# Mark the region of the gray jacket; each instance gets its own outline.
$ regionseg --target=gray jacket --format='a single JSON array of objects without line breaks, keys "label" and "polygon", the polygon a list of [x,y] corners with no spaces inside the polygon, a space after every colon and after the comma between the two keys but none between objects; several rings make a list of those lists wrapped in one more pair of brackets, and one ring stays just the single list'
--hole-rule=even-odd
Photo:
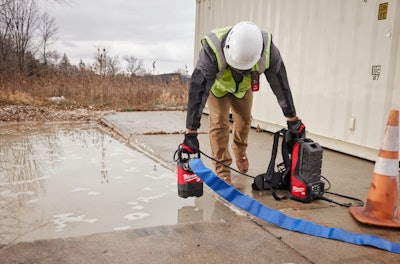
[{"label": "gray jacket", "polygon": [[[200,119],[212,86],[219,71],[218,72],[217,60],[214,53],[207,43],[201,49],[197,63],[191,77],[188,99],[188,103],[186,123],[186,128],[194,130],[198,129],[200,126]],[[290,88],[286,73],[286,70],[278,49],[273,43],[271,43],[270,60],[270,66],[264,73],[274,93],[283,112],[284,116],[289,117],[295,117],[296,113]],[[234,79],[237,84],[241,82],[244,76],[235,71],[232,71]]]}]

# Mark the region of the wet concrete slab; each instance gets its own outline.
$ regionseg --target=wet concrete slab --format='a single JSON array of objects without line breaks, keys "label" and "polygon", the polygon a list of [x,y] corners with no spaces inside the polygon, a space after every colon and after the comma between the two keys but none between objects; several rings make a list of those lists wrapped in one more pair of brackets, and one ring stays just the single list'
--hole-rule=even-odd
[{"label": "wet concrete slab", "polygon": [[[30,243],[21,243],[4,247],[0,251],[0,259],[5,259],[13,263],[20,263],[32,259],[37,259],[39,263],[63,262],[68,263],[173,263],[177,262],[194,263],[396,263],[400,261],[399,255],[369,247],[353,245],[337,241],[310,236],[281,229],[252,216],[248,215],[222,200],[206,187],[204,197],[195,198],[197,204],[204,204],[210,211],[206,213],[214,216],[210,219],[198,222],[90,235],[80,237],[38,241]],[[172,160],[173,152],[183,140],[183,135],[179,134],[185,127],[185,112],[162,112],[163,119],[176,120],[174,126],[168,124],[164,127],[157,122],[160,112],[146,112],[144,119],[141,111],[130,113],[117,113],[104,118],[104,123],[122,136],[130,144],[153,158],[172,170],[177,166]],[[400,244],[399,230],[367,226],[356,222],[351,216],[347,208],[319,200],[306,204],[291,200],[275,201],[268,191],[260,192],[251,190],[252,179],[234,174],[233,181],[236,188],[266,205],[292,216],[312,221],[325,226],[341,228],[351,232],[376,235]],[[365,201],[369,187],[374,163],[324,149],[323,174],[332,184],[331,191],[360,198]],[[268,133],[258,133],[254,129],[250,133],[248,156],[250,160],[250,176],[265,172],[269,159],[272,146],[272,136]],[[204,152],[210,153],[207,131],[208,122],[207,116],[203,116],[202,123],[203,132],[199,136],[200,146]],[[145,127],[143,119],[147,120],[150,132],[164,131],[169,133],[149,133],[138,130],[137,126]],[[212,210],[221,206],[228,208],[232,212],[220,215]],[[211,167],[211,161],[202,158],[206,166]],[[210,202],[206,197],[212,197],[221,204]],[[182,217],[186,216],[183,209]]]},{"label": "wet concrete slab", "polygon": [[[281,201],[274,200],[270,192],[266,191],[261,192],[252,190],[251,185],[254,180],[233,172],[233,182],[236,188],[243,193],[258,200],[267,206],[280,211],[290,216],[312,221],[323,226],[340,228],[355,233],[376,235],[400,244],[399,230],[368,226],[359,223],[352,218],[347,207],[343,207],[319,199],[308,204],[289,199]],[[388,263],[392,260],[400,261],[400,256],[372,248],[352,245],[346,243],[325,239],[317,238],[280,229],[256,218],[250,216],[256,223],[264,228],[286,243],[290,247],[294,247],[315,263],[332,263],[339,262],[344,260],[365,263],[383,262]],[[331,185],[330,190],[332,192],[354,197],[365,201],[368,194],[374,163],[369,161],[326,149],[324,149],[323,156],[322,175],[328,179]],[[273,140],[273,134],[264,132],[259,133],[253,128],[250,133],[248,153],[250,164],[249,175],[255,176],[266,171],[269,162]],[[132,144],[148,146],[148,151],[158,158],[166,161],[171,167],[176,166],[169,157],[172,149],[182,142],[183,134],[169,134],[159,135],[137,134],[133,136],[130,135]],[[208,116],[204,115],[202,119],[202,130],[199,136],[200,148],[206,153],[211,153],[207,131],[208,125]],[[326,194],[327,197],[339,202],[358,204],[354,201],[332,195]],[[207,167],[212,168],[212,162],[203,156],[202,160]],[[173,112],[173,116],[178,115],[185,116],[185,112]],[[279,191],[278,195],[286,195],[286,191]],[[340,248],[340,251],[331,252],[334,247]],[[136,120],[136,114],[132,113],[131,120]],[[148,115],[153,114],[155,119],[157,112],[149,112]],[[185,126],[184,117],[179,125]],[[109,126],[118,126],[118,123],[114,123]],[[162,145],[154,144],[163,141]],[[301,243],[305,240],[310,243]],[[319,258],[324,255],[324,259]]]},{"label": "wet concrete slab", "polygon": [[[113,126],[117,131],[122,134],[128,138],[132,135],[178,134],[182,134],[185,130],[185,126],[186,118],[183,111],[173,111],[169,112],[159,111],[154,112],[150,111],[148,112],[121,112],[116,115],[109,115],[102,121],[112,124],[118,123],[118,126]],[[201,128],[198,133],[205,133],[207,129]]]}]

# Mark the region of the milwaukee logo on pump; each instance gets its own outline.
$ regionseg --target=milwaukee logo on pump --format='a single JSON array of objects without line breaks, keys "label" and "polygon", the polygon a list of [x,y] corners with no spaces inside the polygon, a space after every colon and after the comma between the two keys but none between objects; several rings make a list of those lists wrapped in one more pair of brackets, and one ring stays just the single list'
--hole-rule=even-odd
[{"label": "milwaukee logo on pump", "polygon": [[197,175],[192,173],[193,174],[185,174],[187,173],[183,174],[183,178],[185,182],[188,182],[196,180],[197,181],[199,179]]},{"label": "milwaukee logo on pump", "polygon": [[306,188],[302,187],[293,186],[292,188],[292,192],[298,193],[302,193],[300,194],[305,195],[305,189]]}]

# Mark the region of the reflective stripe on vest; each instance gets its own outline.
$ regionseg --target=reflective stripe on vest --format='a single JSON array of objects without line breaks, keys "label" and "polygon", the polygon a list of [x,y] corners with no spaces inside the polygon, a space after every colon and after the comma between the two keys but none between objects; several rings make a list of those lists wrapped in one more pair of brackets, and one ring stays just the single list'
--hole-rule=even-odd
[{"label": "reflective stripe on vest", "polygon": [[[239,84],[237,88],[231,71],[228,67],[223,51],[222,46],[222,40],[232,27],[226,27],[224,28],[216,29],[210,32],[202,41],[203,46],[206,41],[213,51],[216,57],[219,71],[216,76],[216,79],[211,89],[212,93],[217,97],[222,97],[228,93],[232,93],[238,98],[242,98],[245,94],[247,90],[251,87],[251,79],[250,74],[243,76],[243,80]],[[263,32],[264,51],[260,59],[251,71],[256,71],[260,74],[270,67],[270,60],[271,34]]]}]

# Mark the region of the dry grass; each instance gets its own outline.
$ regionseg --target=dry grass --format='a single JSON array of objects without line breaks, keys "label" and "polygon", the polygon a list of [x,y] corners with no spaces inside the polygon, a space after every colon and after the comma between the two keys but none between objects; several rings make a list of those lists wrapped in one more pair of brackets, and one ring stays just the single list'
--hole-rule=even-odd
[{"label": "dry grass", "polygon": [[149,81],[142,77],[129,77],[120,75],[116,76],[101,76],[89,71],[84,70],[69,73],[51,72],[42,73],[39,75],[26,77],[21,75],[0,75],[0,105],[14,104],[19,105],[53,106],[63,108],[88,107],[102,109],[114,109],[120,111],[139,111],[160,110],[185,109],[187,102],[188,87],[187,83],[182,83],[181,79],[177,78],[169,82],[157,81]]}]

